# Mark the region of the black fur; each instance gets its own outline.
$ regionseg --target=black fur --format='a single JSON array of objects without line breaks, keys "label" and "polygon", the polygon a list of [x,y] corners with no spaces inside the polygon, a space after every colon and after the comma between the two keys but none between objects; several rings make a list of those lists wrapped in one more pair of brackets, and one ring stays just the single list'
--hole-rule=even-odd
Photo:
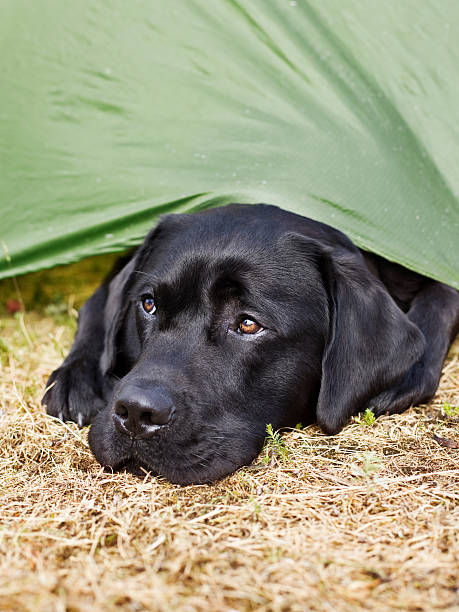
[{"label": "black fur", "polygon": [[[253,460],[262,447],[267,423],[276,428],[317,421],[326,434],[338,433],[350,417],[369,406],[377,415],[402,411],[433,396],[438,384],[443,361],[459,327],[459,294],[451,288],[360,250],[343,234],[330,227],[268,205],[233,205],[191,215],[166,215],[128,262],[99,288],[81,310],[76,338],[66,361],[51,376],[43,402],[50,414],[85,425],[92,422],[89,438],[91,450],[103,466],[141,473],[142,468],[182,484],[208,482],[222,477]],[[120,395],[136,389],[155,389],[174,404],[171,420],[145,439],[121,432],[113,412]],[[265,329],[255,336],[237,333],[241,319],[253,319]],[[157,309],[156,315],[147,315],[141,305],[142,296],[153,293]]]}]

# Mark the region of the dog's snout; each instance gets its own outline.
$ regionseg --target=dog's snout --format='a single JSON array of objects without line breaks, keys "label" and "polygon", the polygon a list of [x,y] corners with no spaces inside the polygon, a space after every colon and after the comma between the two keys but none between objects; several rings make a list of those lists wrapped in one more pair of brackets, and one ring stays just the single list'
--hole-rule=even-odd
[{"label": "dog's snout", "polygon": [[166,425],[171,419],[175,409],[172,399],[166,390],[161,387],[146,387],[130,384],[123,387],[118,395],[114,408],[113,418],[116,426],[119,431],[137,439],[143,439],[151,437],[162,426]]}]

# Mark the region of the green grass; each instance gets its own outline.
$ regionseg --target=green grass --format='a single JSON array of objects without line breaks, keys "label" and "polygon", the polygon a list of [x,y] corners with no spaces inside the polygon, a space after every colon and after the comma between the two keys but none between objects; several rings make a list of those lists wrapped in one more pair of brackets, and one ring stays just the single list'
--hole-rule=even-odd
[{"label": "green grass", "polygon": [[357,424],[371,426],[375,423],[376,419],[375,415],[374,414],[371,410],[372,409],[367,408],[363,414],[363,416],[359,415],[355,417],[354,418],[354,422],[359,423]]},{"label": "green grass", "polygon": [[73,308],[79,308],[96,288],[104,277],[110,270],[120,254],[113,254],[87,258],[77,263],[40,271],[22,276],[0,280],[0,316],[8,314],[7,301],[12,300],[22,303],[26,311],[31,310],[51,315],[66,313]]},{"label": "green grass", "polygon": [[444,402],[442,408],[443,411],[446,416],[453,418],[459,416],[459,406],[453,406],[446,402]]}]

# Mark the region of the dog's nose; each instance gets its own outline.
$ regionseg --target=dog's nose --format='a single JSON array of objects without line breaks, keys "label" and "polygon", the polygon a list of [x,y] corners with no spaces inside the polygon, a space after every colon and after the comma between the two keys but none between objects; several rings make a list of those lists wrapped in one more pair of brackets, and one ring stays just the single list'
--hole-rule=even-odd
[{"label": "dog's nose", "polygon": [[143,439],[151,437],[162,426],[166,425],[171,419],[175,409],[172,398],[163,387],[144,387],[131,384],[123,386],[115,403],[113,418],[116,426],[119,431],[137,439]]}]

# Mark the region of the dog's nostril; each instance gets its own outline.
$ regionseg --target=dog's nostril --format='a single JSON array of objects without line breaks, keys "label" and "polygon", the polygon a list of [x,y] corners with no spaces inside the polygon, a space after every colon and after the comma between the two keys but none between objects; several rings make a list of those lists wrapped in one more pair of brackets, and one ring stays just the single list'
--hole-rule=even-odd
[{"label": "dog's nostril", "polygon": [[117,404],[115,408],[115,412],[117,415],[123,419],[127,419],[129,415],[129,411],[127,407],[125,405],[121,404]]}]

